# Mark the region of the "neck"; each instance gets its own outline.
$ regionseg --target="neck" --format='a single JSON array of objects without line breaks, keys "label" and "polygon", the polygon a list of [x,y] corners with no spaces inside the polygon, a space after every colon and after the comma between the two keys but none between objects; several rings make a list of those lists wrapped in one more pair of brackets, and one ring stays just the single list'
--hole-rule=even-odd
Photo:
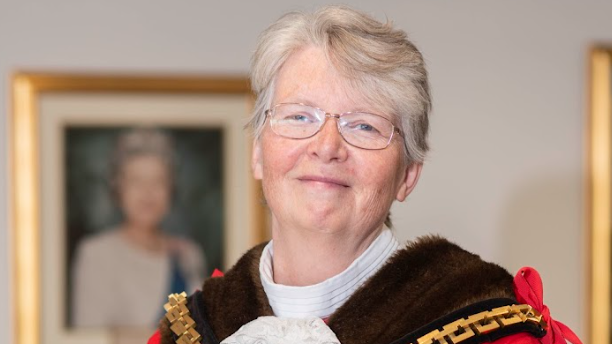
[{"label": "neck", "polygon": [[382,226],[364,236],[348,231],[343,231],[331,233],[322,231],[286,228],[272,225],[272,235],[274,243],[274,252],[273,267],[275,283],[290,286],[305,286],[317,284],[339,274],[364,252],[382,231]]},{"label": "neck", "polygon": [[134,245],[139,248],[147,250],[147,251],[156,252],[162,251],[164,247],[163,242],[163,238],[160,232],[157,228],[144,228],[140,226],[130,223],[126,223],[121,226],[122,232],[130,243]]}]

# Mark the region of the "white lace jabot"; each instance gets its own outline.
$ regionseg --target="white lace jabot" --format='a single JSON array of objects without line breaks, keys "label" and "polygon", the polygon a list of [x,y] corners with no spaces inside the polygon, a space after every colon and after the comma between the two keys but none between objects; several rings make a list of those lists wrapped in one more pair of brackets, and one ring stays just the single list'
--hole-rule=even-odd
[{"label": "white lace jabot", "polygon": [[347,300],[353,293],[357,289],[382,266],[393,253],[400,247],[391,230],[385,228],[381,233],[363,253],[346,269],[341,273],[315,285],[299,287],[282,285],[274,283],[272,266],[273,254],[273,241],[269,242],[263,250],[259,267],[261,281],[275,316],[289,318],[301,318],[312,317],[327,318]]},{"label": "white lace jabot", "polygon": [[221,344],[284,344],[288,343],[295,344],[340,344],[340,343],[333,331],[319,318],[289,319],[269,316],[260,317],[244,325],[235,333],[223,340]]}]

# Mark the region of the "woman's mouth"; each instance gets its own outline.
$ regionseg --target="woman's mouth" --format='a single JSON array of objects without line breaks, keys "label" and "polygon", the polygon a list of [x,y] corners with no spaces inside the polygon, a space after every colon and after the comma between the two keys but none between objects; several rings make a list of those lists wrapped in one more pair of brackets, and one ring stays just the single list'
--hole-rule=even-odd
[{"label": "woman's mouth", "polygon": [[345,187],[345,188],[350,186],[348,182],[342,179],[330,177],[314,176],[309,175],[296,178],[300,181],[329,187]]}]

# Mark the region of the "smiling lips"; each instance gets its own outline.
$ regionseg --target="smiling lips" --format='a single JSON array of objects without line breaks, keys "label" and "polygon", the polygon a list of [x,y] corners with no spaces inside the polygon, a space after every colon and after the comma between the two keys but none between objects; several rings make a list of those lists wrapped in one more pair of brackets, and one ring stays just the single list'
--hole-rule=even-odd
[{"label": "smiling lips", "polygon": [[333,186],[349,187],[349,183],[340,179],[330,178],[331,177],[309,176],[303,176],[296,179],[305,182],[313,183],[321,185],[335,187]]}]

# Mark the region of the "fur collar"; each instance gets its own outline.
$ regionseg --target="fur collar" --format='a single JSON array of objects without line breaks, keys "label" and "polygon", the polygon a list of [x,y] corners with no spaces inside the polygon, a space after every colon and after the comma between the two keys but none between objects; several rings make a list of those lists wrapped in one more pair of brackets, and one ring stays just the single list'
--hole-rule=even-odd
[{"label": "fur collar", "polygon": [[[427,236],[416,240],[397,252],[374,276],[352,295],[348,301],[329,318],[328,323],[342,344],[371,343],[387,344],[453,311],[473,303],[493,298],[514,298],[512,276],[500,266],[482,261],[479,256],[470,253],[442,238],[435,236]],[[238,330],[243,325],[261,316],[273,314],[260,281],[258,266],[264,243],[248,251],[224,277],[208,279],[204,284],[201,305],[190,303],[190,309],[195,307],[206,309],[206,317],[217,339],[221,341]],[[162,334],[162,343],[173,343],[165,318],[160,327]]]}]

